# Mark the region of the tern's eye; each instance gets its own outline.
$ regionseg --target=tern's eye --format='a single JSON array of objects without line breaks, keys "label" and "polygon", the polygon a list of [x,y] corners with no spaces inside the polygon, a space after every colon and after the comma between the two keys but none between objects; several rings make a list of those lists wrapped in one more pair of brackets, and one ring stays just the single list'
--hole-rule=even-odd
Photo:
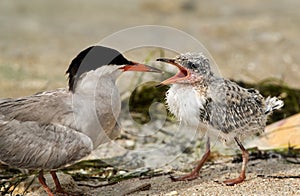
[{"label": "tern's eye", "polygon": [[188,62],[188,64],[189,68],[194,69],[198,69],[199,68],[198,64],[194,64],[193,62]]}]

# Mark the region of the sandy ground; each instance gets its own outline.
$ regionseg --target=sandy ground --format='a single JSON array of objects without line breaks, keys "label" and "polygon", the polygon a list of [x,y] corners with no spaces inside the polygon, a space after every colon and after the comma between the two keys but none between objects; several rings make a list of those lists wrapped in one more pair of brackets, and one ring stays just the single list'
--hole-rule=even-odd
[{"label": "sandy ground", "polygon": [[[131,195],[300,195],[300,185],[299,174],[297,178],[288,178],[288,176],[294,176],[300,172],[300,165],[288,164],[276,159],[274,160],[249,162],[249,164],[247,180],[242,184],[231,187],[226,186],[222,184],[222,180],[236,177],[240,168],[239,164],[224,163],[214,164],[206,167],[202,170],[201,175],[197,180],[186,182],[172,182],[168,176],[158,177],[146,180],[133,180],[125,181],[113,186],[100,189],[92,193],[104,195],[121,195],[135,188],[142,184],[151,184],[151,188],[146,191],[140,191]],[[283,176],[283,180],[279,178]]]},{"label": "sandy ground", "polygon": [[[254,160],[249,162],[246,181],[241,184],[233,186],[226,186],[221,182],[227,179],[236,177],[240,169],[240,163],[231,163],[231,159],[227,159],[220,161],[207,163],[203,168],[198,179],[192,181],[172,182],[169,177],[169,175],[149,178],[136,178],[122,181],[113,185],[97,188],[93,188],[86,186],[77,186],[75,182],[67,175],[59,173],[59,176],[66,191],[71,192],[76,195],[108,195],[106,196],[113,195],[117,196],[122,195],[199,195],[300,195],[300,168],[298,164],[287,163],[284,159],[273,158],[275,159],[261,160]],[[30,187],[26,195],[47,195],[36,180]],[[49,174],[45,176],[51,189],[54,189],[54,185]],[[183,173],[177,172],[171,175],[182,175]],[[90,180],[90,182],[83,182],[90,184],[98,184]],[[20,190],[19,194],[24,190],[23,186]]]}]

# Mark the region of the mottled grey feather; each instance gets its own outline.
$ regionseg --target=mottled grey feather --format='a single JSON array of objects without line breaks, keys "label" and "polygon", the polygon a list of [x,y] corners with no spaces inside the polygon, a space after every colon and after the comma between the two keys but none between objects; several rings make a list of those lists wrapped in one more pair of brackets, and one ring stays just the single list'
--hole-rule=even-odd
[{"label": "mottled grey feather", "polygon": [[234,132],[242,130],[247,133],[247,128],[251,128],[252,131],[261,131],[264,129],[266,120],[265,112],[264,99],[256,90],[242,88],[235,83],[228,80],[217,78],[213,78],[215,79],[208,81],[211,83],[208,87],[207,93],[208,101],[206,110],[209,116],[208,124],[218,130],[228,133],[232,131]]}]

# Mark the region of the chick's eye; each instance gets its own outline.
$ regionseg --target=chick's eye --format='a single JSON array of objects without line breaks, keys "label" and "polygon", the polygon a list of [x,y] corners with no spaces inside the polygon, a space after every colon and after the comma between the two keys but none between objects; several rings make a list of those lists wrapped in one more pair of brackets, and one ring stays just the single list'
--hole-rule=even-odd
[{"label": "chick's eye", "polygon": [[198,65],[191,62],[188,62],[188,66],[193,69],[198,69]]}]

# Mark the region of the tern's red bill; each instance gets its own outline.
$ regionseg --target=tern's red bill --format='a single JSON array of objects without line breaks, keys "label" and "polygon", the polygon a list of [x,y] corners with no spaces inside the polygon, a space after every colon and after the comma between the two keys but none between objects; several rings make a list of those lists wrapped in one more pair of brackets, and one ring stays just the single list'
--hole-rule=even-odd
[{"label": "tern's red bill", "polygon": [[121,68],[119,69],[122,69],[124,71],[131,71],[148,72],[153,72],[162,73],[162,71],[156,68],[143,64],[135,62],[129,62],[131,63],[124,66]]}]

